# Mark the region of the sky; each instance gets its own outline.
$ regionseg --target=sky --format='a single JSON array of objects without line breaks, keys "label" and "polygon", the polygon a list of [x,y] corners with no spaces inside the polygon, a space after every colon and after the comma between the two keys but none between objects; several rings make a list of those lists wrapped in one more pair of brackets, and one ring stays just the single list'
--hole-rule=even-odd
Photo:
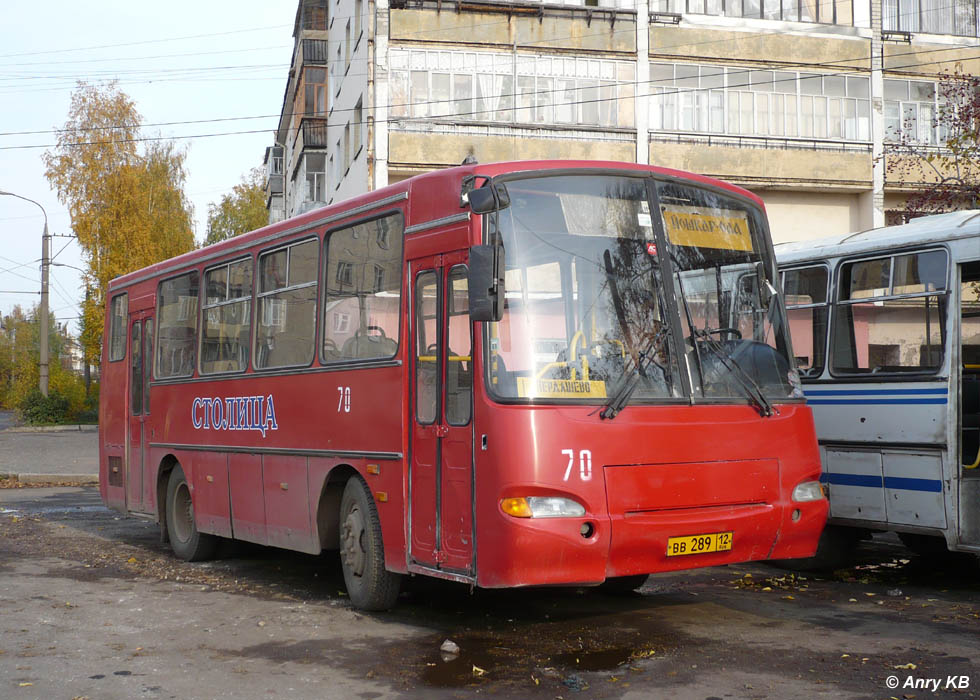
[{"label": "sky", "polygon": [[[52,257],[49,309],[77,335],[80,311],[82,254],[72,235],[70,216],[45,178],[42,156],[55,142],[54,129],[62,128],[67,118],[71,95],[77,79],[98,85],[115,79],[143,116],[144,136],[163,136],[177,140],[187,150],[185,191],[194,208],[195,238],[200,242],[205,237],[208,203],[217,203],[251,168],[259,166],[278,122],[293,45],[292,32],[297,0],[170,0],[161,4],[117,0],[21,2],[6,1],[0,19],[0,189],[37,201],[47,213]],[[7,314],[18,304],[26,308],[39,302],[41,242],[44,217],[38,206],[10,196],[0,196],[0,315]]]}]

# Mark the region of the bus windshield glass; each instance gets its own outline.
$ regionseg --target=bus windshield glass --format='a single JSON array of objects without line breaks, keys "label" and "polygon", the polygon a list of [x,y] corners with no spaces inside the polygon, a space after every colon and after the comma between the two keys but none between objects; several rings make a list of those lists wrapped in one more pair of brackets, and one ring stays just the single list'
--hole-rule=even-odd
[{"label": "bus windshield glass", "polygon": [[770,270],[763,216],[747,203],[687,184],[656,182],[662,226],[653,226],[657,204],[650,199],[649,178],[584,174],[524,178],[506,181],[511,205],[494,216],[505,251],[505,304],[501,322],[487,324],[488,373],[491,392],[500,399],[607,403],[629,384],[628,403],[647,403],[695,398],[757,400],[788,398],[791,394],[784,325],[778,299],[765,300],[756,281],[760,261]]}]

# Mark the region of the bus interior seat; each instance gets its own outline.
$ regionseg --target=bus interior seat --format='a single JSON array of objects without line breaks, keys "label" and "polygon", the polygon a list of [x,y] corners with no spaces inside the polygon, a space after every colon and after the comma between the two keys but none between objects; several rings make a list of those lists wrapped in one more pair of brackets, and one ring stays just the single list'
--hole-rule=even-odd
[{"label": "bus interior seat", "polygon": [[[962,376],[961,397],[961,435],[962,439],[961,452],[963,462],[968,465],[976,463],[980,446],[980,373],[964,371]],[[980,476],[980,469],[970,470]]]},{"label": "bus interior seat", "polygon": [[[397,350],[397,341],[387,337],[381,327],[371,326],[364,332],[358,331],[344,343],[341,354],[344,359],[364,359],[381,358],[394,356]],[[381,332],[371,332],[376,330]]]}]

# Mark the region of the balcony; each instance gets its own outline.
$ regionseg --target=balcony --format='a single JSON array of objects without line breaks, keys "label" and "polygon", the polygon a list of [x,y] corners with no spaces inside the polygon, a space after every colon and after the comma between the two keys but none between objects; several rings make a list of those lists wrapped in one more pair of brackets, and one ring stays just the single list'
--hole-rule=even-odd
[{"label": "balcony", "polygon": [[327,40],[315,39],[304,39],[302,43],[303,61],[303,65],[328,65],[329,56],[328,55],[328,44]]},{"label": "balcony", "polygon": [[304,117],[301,121],[300,133],[302,137],[302,149],[309,148],[326,148],[328,145],[327,121],[326,117]]}]

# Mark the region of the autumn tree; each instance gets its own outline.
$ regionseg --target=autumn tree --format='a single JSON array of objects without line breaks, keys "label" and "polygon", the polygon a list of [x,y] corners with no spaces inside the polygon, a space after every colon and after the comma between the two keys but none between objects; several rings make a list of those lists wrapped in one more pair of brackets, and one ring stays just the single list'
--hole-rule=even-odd
[{"label": "autumn tree", "polygon": [[[33,401],[44,401],[39,389],[39,335],[41,327],[39,309],[36,305],[26,312],[18,305],[0,320],[3,329],[0,333],[0,407],[22,411]],[[65,360],[70,339],[65,328],[53,322],[49,314],[49,347],[50,357],[49,398],[65,407],[62,414],[53,418],[60,419],[77,417],[85,407],[86,392],[81,377],[72,372]]]},{"label": "autumn tree", "polygon": [[204,243],[208,245],[260,228],[268,223],[268,212],[265,205],[265,196],[262,169],[254,167],[248,174],[243,176],[241,183],[234,186],[232,192],[223,196],[218,204],[209,204],[208,211],[207,234]]},{"label": "autumn tree", "polygon": [[62,202],[68,207],[74,232],[83,251],[87,267],[83,283],[90,292],[83,304],[81,343],[88,363],[99,362],[105,310],[105,295],[110,279],[193,249],[192,209],[183,191],[185,152],[172,142],[164,140],[141,142],[141,117],[132,100],[113,83],[100,87],[79,82],[71,98],[68,118],[58,135],[56,147],[44,154],[47,177]]},{"label": "autumn tree", "polygon": [[[954,70],[940,74],[937,89],[938,105],[931,123],[919,125],[904,117],[900,135],[886,153],[886,171],[889,182],[914,189],[905,204],[905,220],[924,215],[980,207],[980,78]],[[938,145],[931,144],[932,139],[923,138],[923,131],[932,129],[928,133],[937,135]],[[921,131],[917,126],[926,126]]]}]

